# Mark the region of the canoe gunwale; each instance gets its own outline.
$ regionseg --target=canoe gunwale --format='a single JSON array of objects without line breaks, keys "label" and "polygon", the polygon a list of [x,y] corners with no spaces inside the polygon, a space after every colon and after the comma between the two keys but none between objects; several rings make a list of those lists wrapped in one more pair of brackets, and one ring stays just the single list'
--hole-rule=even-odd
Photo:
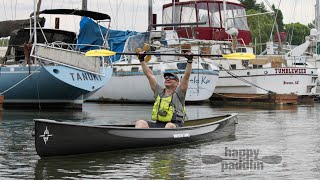
[{"label": "canoe gunwale", "polygon": [[[128,130],[132,129],[152,131],[156,130],[159,131],[163,130],[168,131],[168,130],[175,131],[191,129],[204,127],[219,123],[228,119],[230,119],[237,116],[237,114],[235,113],[230,113],[232,114],[227,114],[219,116],[216,116],[205,118],[190,120],[188,121],[192,121],[194,122],[202,120],[208,120],[214,118],[224,117],[222,119],[208,123],[201,124],[192,126],[185,126],[177,128],[169,129],[171,128],[134,128],[134,125],[94,125],[78,124],[67,122],[60,121],[48,119],[34,119],[35,122],[51,123],[64,125],[77,126],[92,128],[96,128],[113,129],[117,129],[117,130],[121,129]],[[187,122],[186,120],[185,124]]]}]

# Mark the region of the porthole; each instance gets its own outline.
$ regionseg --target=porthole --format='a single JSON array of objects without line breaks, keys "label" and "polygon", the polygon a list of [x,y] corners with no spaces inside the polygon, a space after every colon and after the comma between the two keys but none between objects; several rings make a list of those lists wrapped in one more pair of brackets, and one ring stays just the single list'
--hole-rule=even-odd
[{"label": "porthole", "polygon": [[60,72],[58,69],[53,69],[53,71],[56,75],[57,74]]}]

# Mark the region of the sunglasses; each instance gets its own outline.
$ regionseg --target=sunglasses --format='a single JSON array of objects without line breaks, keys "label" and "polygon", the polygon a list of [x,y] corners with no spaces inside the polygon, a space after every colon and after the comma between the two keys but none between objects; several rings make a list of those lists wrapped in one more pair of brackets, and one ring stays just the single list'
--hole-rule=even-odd
[{"label": "sunglasses", "polygon": [[164,79],[166,79],[167,80],[168,79],[173,80],[177,79],[173,76],[165,76]]}]

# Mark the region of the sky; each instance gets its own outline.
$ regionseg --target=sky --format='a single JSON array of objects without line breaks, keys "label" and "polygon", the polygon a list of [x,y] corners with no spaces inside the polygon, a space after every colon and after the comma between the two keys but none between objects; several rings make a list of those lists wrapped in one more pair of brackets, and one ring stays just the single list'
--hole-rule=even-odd
[{"label": "sky", "polygon": [[[112,19],[111,26],[112,29],[131,30],[142,32],[147,30],[148,17],[148,0],[88,0],[88,9],[94,11],[105,13],[110,15]],[[280,8],[284,16],[284,24],[299,22],[306,25],[315,19],[315,7],[316,0],[255,0],[259,3],[264,2],[265,6],[268,7],[267,2],[272,5],[273,4],[278,8],[280,2]],[[33,10],[33,4],[34,0],[0,0],[0,21],[18,19],[27,18]],[[70,8],[81,9],[81,0],[42,0],[41,9],[64,8]],[[61,28],[73,31],[78,31],[79,27],[79,18],[68,16],[70,17],[61,17]],[[153,0],[153,9],[154,13],[158,14],[158,23],[161,23],[161,15],[162,5],[172,1],[170,0]],[[54,16],[46,16],[46,27],[54,28]],[[239,2],[236,0],[228,0],[234,2]]]}]

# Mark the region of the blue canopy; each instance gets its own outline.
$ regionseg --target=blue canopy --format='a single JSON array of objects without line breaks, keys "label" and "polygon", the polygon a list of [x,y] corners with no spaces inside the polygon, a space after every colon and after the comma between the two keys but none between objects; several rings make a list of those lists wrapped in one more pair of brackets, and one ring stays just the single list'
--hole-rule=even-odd
[{"label": "blue canopy", "polygon": [[[78,36],[78,47],[81,51],[85,52],[94,49],[98,49],[99,47],[97,46],[102,46],[103,44],[103,38],[105,38],[108,32],[108,45],[110,49],[111,50],[117,52],[123,52],[126,40],[131,36],[137,34],[137,32],[135,31],[131,31],[111,30],[98,24],[91,19],[86,17],[84,17],[80,22],[80,32]],[[121,55],[116,55],[115,58],[113,56],[112,59],[113,62],[119,60],[120,56]],[[87,46],[82,44],[98,45],[96,46]]]}]

